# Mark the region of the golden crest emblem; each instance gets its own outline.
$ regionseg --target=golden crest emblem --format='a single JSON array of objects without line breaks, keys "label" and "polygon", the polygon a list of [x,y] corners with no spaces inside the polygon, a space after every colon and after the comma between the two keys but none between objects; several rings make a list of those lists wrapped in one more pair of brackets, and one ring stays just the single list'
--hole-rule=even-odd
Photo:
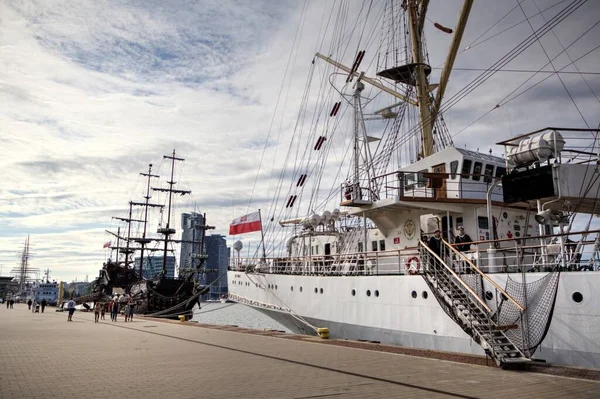
[{"label": "golden crest emblem", "polygon": [[404,226],[404,232],[406,237],[410,240],[413,238],[414,238],[416,227],[413,221],[411,220],[407,220]]}]

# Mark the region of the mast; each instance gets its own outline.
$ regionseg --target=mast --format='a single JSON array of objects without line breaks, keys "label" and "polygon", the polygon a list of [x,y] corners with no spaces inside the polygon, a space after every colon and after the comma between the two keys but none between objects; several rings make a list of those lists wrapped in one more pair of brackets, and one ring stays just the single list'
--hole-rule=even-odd
[{"label": "mast", "polygon": [[162,273],[163,278],[166,274],[167,253],[169,240],[170,236],[176,233],[176,230],[170,227],[170,222],[172,199],[172,194],[175,193],[182,195],[189,194],[192,192],[188,190],[177,190],[172,188],[176,183],[174,180],[174,169],[175,161],[185,161],[185,159],[176,157],[176,153],[174,149],[172,155],[164,155],[163,159],[171,159],[171,175],[170,179],[167,183],[169,184],[169,188],[152,188],[152,190],[163,192],[168,192],[168,207],[166,224],[166,228],[159,228],[156,232],[165,236],[164,243]]},{"label": "mast", "polygon": [[147,173],[140,173],[140,175],[147,177],[147,188],[145,197],[144,209],[143,230],[142,238],[137,240],[141,246],[140,256],[139,275],[139,280],[143,279],[143,271],[144,253],[145,245],[151,241],[146,238],[148,211],[148,207],[151,206],[163,207],[162,205],[154,204],[149,204],[150,194],[150,180],[153,176],[157,178],[160,176],[151,174],[153,164],[149,164],[148,171]]},{"label": "mast", "polygon": [[[419,19],[417,15],[417,1],[408,1],[407,10],[409,25],[409,31],[411,39],[412,55],[415,66],[417,95],[422,136],[422,157],[426,157],[433,154],[434,148],[432,128],[433,122],[431,118],[428,87],[425,72],[425,65],[423,61],[421,34],[419,27]],[[419,15],[426,13],[426,7],[419,10]]]}]

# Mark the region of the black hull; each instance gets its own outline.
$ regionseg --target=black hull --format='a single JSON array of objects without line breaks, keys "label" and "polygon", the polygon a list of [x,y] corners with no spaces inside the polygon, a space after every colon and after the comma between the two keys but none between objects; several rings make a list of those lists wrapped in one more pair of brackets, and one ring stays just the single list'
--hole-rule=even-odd
[{"label": "black hull", "polygon": [[191,314],[193,308],[199,301],[200,295],[208,291],[208,287],[199,288],[192,282],[186,279],[170,278],[157,278],[150,280],[144,280],[133,283],[130,290],[130,294],[136,303],[135,312],[141,314],[163,318],[176,319],[181,315]]}]

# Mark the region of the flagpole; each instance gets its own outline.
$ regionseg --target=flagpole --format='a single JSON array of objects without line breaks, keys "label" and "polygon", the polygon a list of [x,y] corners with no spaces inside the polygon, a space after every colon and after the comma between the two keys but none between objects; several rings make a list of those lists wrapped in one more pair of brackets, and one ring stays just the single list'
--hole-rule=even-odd
[{"label": "flagpole", "polygon": [[265,244],[263,228],[262,223],[261,210],[259,209],[258,208],[260,227],[261,225],[261,238],[263,250],[263,260],[266,259],[266,255]]}]

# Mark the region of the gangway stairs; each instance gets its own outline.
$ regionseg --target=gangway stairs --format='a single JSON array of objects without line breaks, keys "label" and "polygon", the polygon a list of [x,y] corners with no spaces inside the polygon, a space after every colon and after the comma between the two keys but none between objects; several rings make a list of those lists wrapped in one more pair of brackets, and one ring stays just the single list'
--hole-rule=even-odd
[{"label": "gangway stairs", "polygon": [[[505,367],[510,364],[529,363],[531,359],[526,350],[526,334],[521,326],[521,343],[513,342],[505,333],[508,329],[519,329],[518,323],[511,325],[498,325],[497,316],[477,292],[464,281],[447,263],[453,264],[460,271],[457,259],[469,262],[466,258],[446,242],[442,240],[442,248],[441,255],[436,254],[426,243],[420,241],[421,274],[439,303],[447,314],[476,342],[481,345],[487,355],[494,359],[498,366]],[[522,326],[524,308],[508,295],[503,289],[493,282],[498,294],[514,302],[521,312],[520,325]],[[475,272],[492,281],[471,262],[468,266]]]}]

